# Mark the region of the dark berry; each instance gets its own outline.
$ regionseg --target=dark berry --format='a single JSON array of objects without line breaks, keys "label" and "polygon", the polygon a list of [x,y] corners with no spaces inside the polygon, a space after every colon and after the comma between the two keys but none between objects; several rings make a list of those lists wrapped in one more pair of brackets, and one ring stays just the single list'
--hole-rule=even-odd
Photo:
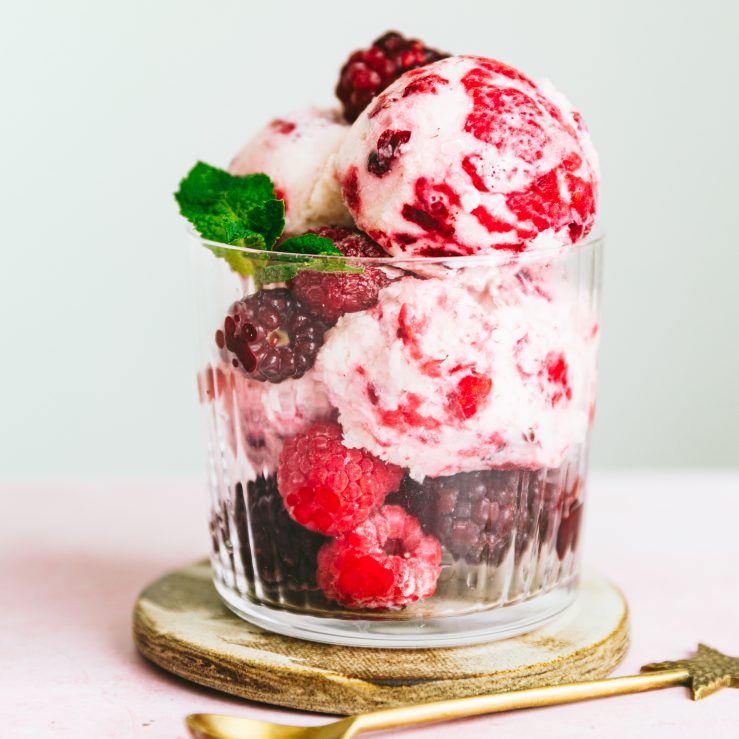
[{"label": "dark berry", "polygon": [[541,488],[541,474],[516,470],[488,470],[435,478],[426,478],[422,484],[407,477],[403,480],[399,493],[391,497],[388,502],[398,503],[419,519],[425,531],[436,536],[454,558],[463,559],[472,564],[500,565],[510,549],[515,531],[517,554],[524,550],[536,529],[536,512],[530,510],[529,497],[536,498],[528,492]]},{"label": "dark berry", "polygon": [[[367,309],[376,303],[379,291],[390,283],[390,279],[381,268],[366,266],[362,273],[350,273],[338,272],[328,273],[303,270],[291,281],[291,289],[298,299],[327,323],[334,324],[341,315]],[[341,227],[326,227],[312,232],[333,240],[335,246],[347,257],[382,257],[387,256],[381,247],[360,231]]]},{"label": "dark berry", "polygon": [[317,353],[323,342],[326,324],[306,307],[286,288],[263,289],[234,303],[225,319],[223,330],[216,331],[216,342],[219,348],[227,354],[234,366],[242,368],[249,377],[256,380],[277,383],[290,378],[299,378],[312,367]]},{"label": "dark berry", "polygon": [[327,541],[325,537],[305,529],[293,521],[285,509],[274,477],[259,477],[254,481],[249,481],[245,486],[240,482],[234,486],[234,518],[239,537],[240,551],[246,576],[252,581],[255,577],[265,590],[283,589],[292,592],[303,592],[317,589],[316,579],[317,557],[318,550]]},{"label": "dark berry", "polygon": [[383,502],[387,494],[398,489],[402,474],[401,468],[382,461],[364,449],[345,447],[342,442],[342,430],[338,423],[328,421],[315,423],[308,430],[285,441],[278,463],[278,485],[286,507],[293,519],[306,528],[325,534],[334,535],[348,531],[367,519]]},{"label": "dark berry", "polygon": [[336,93],[342,103],[346,120],[353,122],[374,97],[380,93],[405,72],[445,58],[449,55],[427,47],[421,41],[407,38],[396,32],[388,32],[375,41],[370,48],[355,51],[342,67]]},{"label": "dark berry", "polygon": [[563,497],[561,515],[557,537],[557,552],[561,561],[569,551],[574,551],[577,547],[581,521],[583,504],[580,495],[580,478],[577,478],[574,483],[565,493]]},{"label": "dark berry", "polygon": [[368,519],[349,532],[322,547],[318,555],[318,584],[327,597],[348,608],[367,608],[374,609],[399,608],[427,597],[434,593],[440,572],[441,548],[435,537],[424,534],[419,522],[400,507],[388,505],[383,507]]}]

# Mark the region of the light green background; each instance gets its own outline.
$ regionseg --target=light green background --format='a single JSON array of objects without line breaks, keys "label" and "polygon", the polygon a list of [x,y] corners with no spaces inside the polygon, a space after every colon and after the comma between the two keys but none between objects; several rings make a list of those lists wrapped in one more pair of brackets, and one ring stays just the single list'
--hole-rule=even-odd
[{"label": "light green background", "polygon": [[224,165],[247,136],[270,117],[310,103],[330,104],[338,66],[348,52],[392,26],[446,49],[499,57],[536,77],[549,76],[583,112],[601,155],[603,175],[601,227],[608,233],[600,390],[594,461],[599,466],[704,466],[739,464],[739,327],[737,214],[739,210],[739,4],[731,2],[398,2],[267,2],[177,1],[78,2],[5,2],[0,13],[2,260],[0,264],[0,475],[200,474],[203,462],[192,358],[187,251],[170,192],[196,157]]}]

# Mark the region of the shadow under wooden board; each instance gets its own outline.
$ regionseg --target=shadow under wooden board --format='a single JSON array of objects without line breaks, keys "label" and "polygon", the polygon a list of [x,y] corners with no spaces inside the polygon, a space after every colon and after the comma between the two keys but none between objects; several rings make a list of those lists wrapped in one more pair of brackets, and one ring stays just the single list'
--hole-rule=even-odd
[{"label": "shadow under wooden board", "polygon": [[583,576],[579,596],[570,608],[546,626],[522,636],[466,647],[415,650],[407,649],[382,650],[318,644],[269,633],[239,619],[223,605],[211,583],[208,563],[198,563],[166,574],[141,592],[135,607],[133,628],[136,645],[144,656],[166,670],[201,685],[259,702],[324,713],[354,713],[385,707],[603,677],[620,663],[628,646],[628,609],[622,594],[604,578],[590,571]]}]

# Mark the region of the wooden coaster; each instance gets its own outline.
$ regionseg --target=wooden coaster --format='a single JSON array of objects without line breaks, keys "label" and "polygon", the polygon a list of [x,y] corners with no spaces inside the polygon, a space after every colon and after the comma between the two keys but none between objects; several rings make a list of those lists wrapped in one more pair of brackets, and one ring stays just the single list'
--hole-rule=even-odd
[{"label": "wooden coaster", "polygon": [[597,574],[585,572],[578,598],[570,608],[546,626],[528,634],[500,641],[466,647],[416,650],[337,647],[303,641],[266,632],[236,617],[223,605],[211,583],[210,565],[202,562],[167,574],[142,591],[134,610],[133,636],[141,653],[162,668],[201,685],[260,702],[325,713],[354,713],[385,707],[603,677],[622,661],[628,642],[628,608],[622,595],[613,585]]}]

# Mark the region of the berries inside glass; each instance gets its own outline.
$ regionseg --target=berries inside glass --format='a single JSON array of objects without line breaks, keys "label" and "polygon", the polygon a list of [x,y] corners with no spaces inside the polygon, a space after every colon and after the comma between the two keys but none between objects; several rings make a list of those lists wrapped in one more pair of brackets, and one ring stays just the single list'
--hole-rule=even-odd
[{"label": "berries inside glass", "polygon": [[[562,249],[471,257],[384,257],[369,238],[352,228],[333,228],[331,235],[352,271],[301,270],[288,282],[263,285],[235,273],[199,239],[193,236],[200,321],[198,388],[208,425],[214,584],[230,609],[251,621],[276,632],[330,643],[388,647],[441,646],[488,640],[526,631],[555,616],[573,600],[577,580],[589,434],[594,413],[601,243],[595,239]],[[261,253],[240,249],[245,258],[262,259]]]}]

